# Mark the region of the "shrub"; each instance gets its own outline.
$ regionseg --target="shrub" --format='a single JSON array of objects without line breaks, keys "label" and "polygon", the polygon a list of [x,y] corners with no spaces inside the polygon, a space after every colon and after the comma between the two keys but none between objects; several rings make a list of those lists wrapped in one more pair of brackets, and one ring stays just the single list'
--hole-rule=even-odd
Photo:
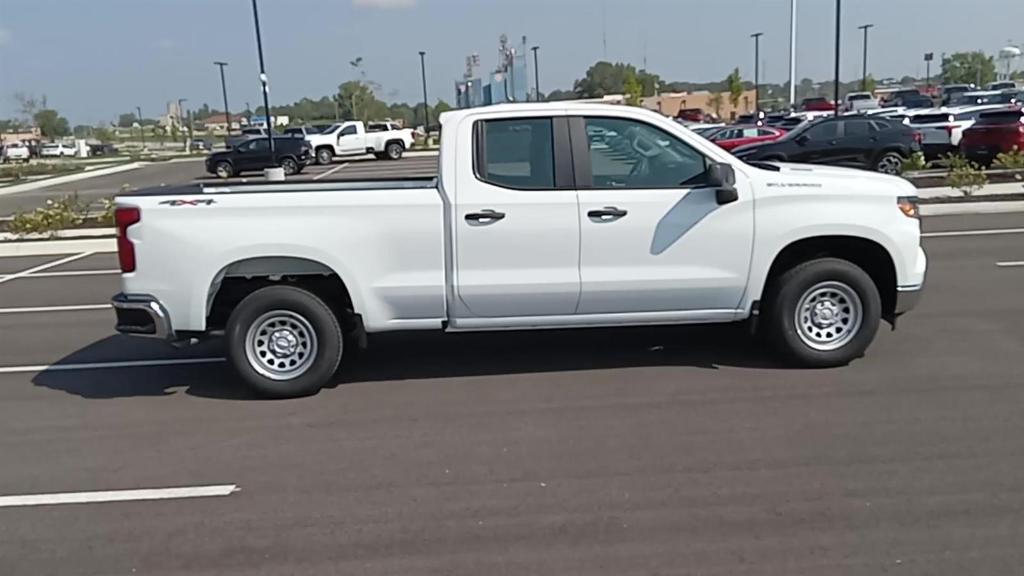
[{"label": "shrub", "polygon": [[926,168],[927,164],[923,153],[919,152],[915,152],[906,160],[901,164],[901,174],[905,174],[923,170]]},{"label": "shrub", "polygon": [[31,212],[18,212],[7,225],[7,231],[20,237],[32,234],[40,234],[55,237],[60,230],[77,227],[85,221],[88,207],[79,201],[77,194],[54,199],[47,200],[46,205]]},{"label": "shrub", "polygon": [[0,166],[0,179],[12,179],[16,181],[31,176],[40,176],[64,174],[79,171],[83,168],[81,166],[68,162],[60,162],[58,163],[36,163]]},{"label": "shrub", "polygon": [[949,186],[962,192],[964,196],[969,197],[988,184],[988,178],[984,171],[978,165],[960,154],[949,154],[944,158],[948,164],[947,182]]},{"label": "shrub", "polygon": [[[1024,170],[1024,153],[1015,145],[1010,152],[1002,153],[997,155],[993,163],[993,167],[1002,169],[1013,170]],[[1019,173],[1015,175],[1016,180],[1022,179],[1022,175]]]}]

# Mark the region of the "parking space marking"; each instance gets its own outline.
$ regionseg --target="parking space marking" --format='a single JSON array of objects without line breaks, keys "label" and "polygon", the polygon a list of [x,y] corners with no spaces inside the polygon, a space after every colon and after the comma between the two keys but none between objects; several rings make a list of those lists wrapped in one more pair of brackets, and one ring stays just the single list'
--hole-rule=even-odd
[{"label": "parking space marking", "polygon": [[60,312],[102,310],[111,308],[110,304],[90,304],[88,305],[76,305],[56,306],[34,307],[0,308],[0,315],[7,314],[18,314],[37,313]]},{"label": "parking space marking", "polygon": [[1024,261],[1011,261],[1007,262],[997,262],[996,265],[998,267],[1024,267]]},{"label": "parking space marking", "polygon": [[[69,271],[47,272],[41,272],[20,276],[19,279],[46,278],[69,277],[83,276],[106,275],[113,275],[122,273],[117,269],[111,269],[107,270],[79,270]],[[0,280],[10,277],[8,275],[0,275]]]},{"label": "parking space marking", "polygon": [[0,507],[18,507],[75,504],[178,499],[229,496],[241,489],[235,484],[149,489],[135,489],[104,491],[76,492],[0,496]]},{"label": "parking space marking", "polygon": [[0,278],[0,284],[7,282],[55,267],[88,257],[94,255],[96,252],[84,252],[79,254],[52,261],[35,267],[12,274]]},{"label": "parking space marking", "polygon": [[924,233],[921,235],[925,238],[946,237],[975,236],[995,235],[1016,234],[1024,234],[1024,228],[1015,228],[1013,229],[999,229],[977,230],[953,231]]},{"label": "parking space marking", "polygon": [[78,363],[43,365],[12,366],[0,367],[0,374],[18,374],[57,371],[74,371],[129,368],[164,367],[182,366],[221,363],[227,360],[224,358],[209,358],[168,359],[106,362]]},{"label": "parking space marking", "polygon": [[316,181],[328,176],[350,165],[346,162],[336,167],[316,175],[312,177],[312,180]]}]

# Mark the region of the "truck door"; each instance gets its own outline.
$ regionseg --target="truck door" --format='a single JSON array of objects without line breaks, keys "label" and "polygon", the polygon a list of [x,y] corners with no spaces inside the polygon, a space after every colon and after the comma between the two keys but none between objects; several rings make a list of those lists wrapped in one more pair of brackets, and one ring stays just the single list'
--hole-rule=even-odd
[{"label": "truck door", "polygon": [[707,311],[727,316],[738,307],[747,284],[753,239],[753,203],[749,186],[744,180],[736,183],[740,199],[720,206],[716,201],[716,190],[702,183],[712,161],[678,136],[646,121],[608,117],[570,118],[570,124],[579,196],[579,218],[581,225],[581,297],[578,314],[656,313],[660,312]]},{"label": "truck door", "polygon": [[473,151],[457,157],[458,172],[453,221],[455,244],[455,285],[457,298],[452,315],[457,318],[516,318],[567,315],[574,314],[580,295],[579,262],[579,228],[577,195],[572,178],[567,126],[564,117],[534,116],[511,117],[506,113],[499,118],[478,120],[459,128],[459,141],[474,142]]},{"label": "truck door", "polygon": [[354,123],[350,123],[341,128],[338,135],[336,150],[337,154],[342,155],[353,155],[362,154],[366,153],[365,134],[359,132],[358,126]]}]

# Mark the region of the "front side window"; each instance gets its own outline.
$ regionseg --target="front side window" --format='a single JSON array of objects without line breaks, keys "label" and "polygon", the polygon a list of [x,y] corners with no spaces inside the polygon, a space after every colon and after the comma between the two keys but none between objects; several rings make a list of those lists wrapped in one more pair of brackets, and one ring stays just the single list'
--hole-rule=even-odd
[{"label": "front side window", "polygon": [[600,142],[590,139],[590,157],[594,188],[618,188],[631,189],[674,188],[697,184],[707,170],[707,161],[704,156],[676,137],[660,129],[645,123],[628,119],[591,117],[585,120],[588,133],[603,132],[605,137]]},{"label": "front side window", "polygon": [[553,130],[551,118],[524,118],[483,121],[478,138],[477,172],[480,179],[486,182],[507,188],[533,190],[555,188]]},{"label": "front side window", "polygon": [[810,140],[817,141],[828,141],[833,140],[838,137],[838,122],[823,122],[810,126],[804,133]]},{"label": "front side window", "polygon": [[266,139],[261,138],[261,139],[251,141],[248,146],[248,150],[252,152],[261,152],[269,150],[269,145]]},{"label": "front side window", "polygon": [[353,135],[357,134],[357,129],[355,125],[348,125],[341,130],[340,136],[344,136]]}]

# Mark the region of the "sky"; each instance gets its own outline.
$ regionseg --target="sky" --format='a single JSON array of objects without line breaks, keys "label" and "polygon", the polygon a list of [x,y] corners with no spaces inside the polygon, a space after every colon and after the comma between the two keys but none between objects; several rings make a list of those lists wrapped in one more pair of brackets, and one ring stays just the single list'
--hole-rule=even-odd
[{"label": "sky", "polygon": [[[379,96],[384,100],[418,102],[422,97],[418,51],[426,50],[429,99],[453,101],[454,81],[462,76],[466,55],[479,52],[484,71],[495,66],[499,34],[539,45],[541,91],[569,88],[593,62],[603,59],[643,64],[645,54],[649,69],[667,80],[710,81],[722,79],[737,65],[746,79],[753,76],[753,43],[749,34],[761,31],[762,78],[781,83],[788,79],[789,0],[258,0],[271,105],[335,93],[339,83],[355,78],[349,62],[362,56],[367,77],[382,86]],[[75,124],[105,122],[140,105],[147,118],[165,113],[168,101],[187,97],[187,106],[221,106],[220,82],[214,60],[226,61],[230,104],[233,109],[259,105],[258,61],[250,0],[0,0],[0,119],[17,116],[16,91],[47,96],[48,103]],[[924,76],[923,54],[980,49],[992,54],[1008,43],[1024,44],[1024,0],[847,0],[843,1],[842,74],[844,81],[860,77],[863,36],[856,26],[871,23],[869,69],[875,77]],[[833,0],[799,0],[797,75],[823,81],[832,77],[834,32]]]}]

